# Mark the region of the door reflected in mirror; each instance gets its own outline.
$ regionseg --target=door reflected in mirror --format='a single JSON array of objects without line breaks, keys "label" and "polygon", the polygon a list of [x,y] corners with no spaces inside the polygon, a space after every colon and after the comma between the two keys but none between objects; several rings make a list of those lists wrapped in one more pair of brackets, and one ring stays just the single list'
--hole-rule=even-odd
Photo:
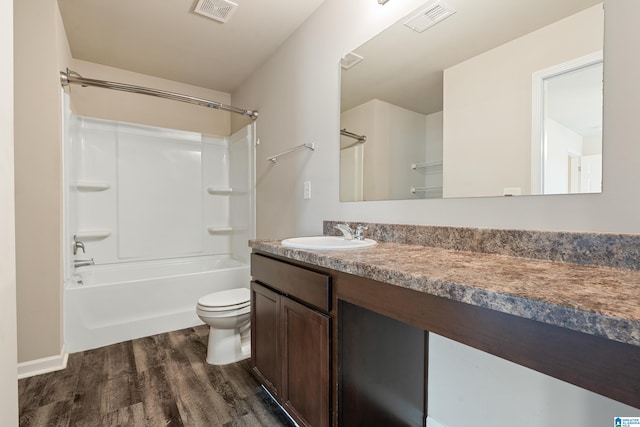
[{"label": "door reflected in mirror", "polygon": [[[341,73],[340,199],[347,201],[531,195],[600,192],[602,187],[602,58],[604,21],[602,3],[591,0],[569,0],[561,2],[546,0],[494,0],[483,2],[472,0],[448,0],[443,2],[430,1],[343,58]],[[420,33],[406,23],[418,14],[424,22],[430,11],[441,7],[454,11]]]},{"label": "door reflected in mirror", "polygon": [[[532,175],[533,190],[545,194],[592,193],[601,192],[602,184],[602,83],[603,71],[602,54],[600,52],[534,74],[533,111],[532,123],[534,127],[541,126],[539,133],[533,132],[532,146],[536,151],[532,152],[532,170],[539,172]],[[541,102],[537,101],[536,96],[541,96]]]}]

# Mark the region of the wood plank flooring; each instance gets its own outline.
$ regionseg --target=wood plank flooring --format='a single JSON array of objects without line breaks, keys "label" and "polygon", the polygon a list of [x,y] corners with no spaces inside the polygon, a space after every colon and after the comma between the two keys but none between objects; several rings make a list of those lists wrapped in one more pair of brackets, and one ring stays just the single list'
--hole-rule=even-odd
[{"label": "wood plank flooring", "polygon": [[20,426],[71,426],[75,427],[124,426],[189,426],[294,426],[285,414],[272,402],[251,373],[249,360],[223,366],[211,366],[205,362],[208,330],[205,325],[125,342],[70,355],[67,369],[19,380]]}]

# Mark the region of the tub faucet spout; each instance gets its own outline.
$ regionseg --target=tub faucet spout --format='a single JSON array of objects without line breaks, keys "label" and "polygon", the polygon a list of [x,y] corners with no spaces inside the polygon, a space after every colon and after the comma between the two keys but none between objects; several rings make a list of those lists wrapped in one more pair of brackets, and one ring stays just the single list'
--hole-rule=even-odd
[{"label": "tub faucet spout", "polygon": [[74,260],[74,268],[82,267],[87,266],[93,265],[95,264],[93,258],[92,258],[88,260]]}]

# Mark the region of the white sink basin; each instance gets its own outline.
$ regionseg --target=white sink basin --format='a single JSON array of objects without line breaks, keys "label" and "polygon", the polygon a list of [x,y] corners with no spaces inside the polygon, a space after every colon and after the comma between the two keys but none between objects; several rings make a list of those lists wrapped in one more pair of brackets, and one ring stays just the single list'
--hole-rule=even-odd
[{"label": "white sink basin", "polygon": [[358,240],[347,240],[340,236],[313,236],[309,237],[305,237],[289,238],[282,241],[282,246],[291,248],[320,250],[340,250],[359,249],[371,247],[377,245],[376,241],[370,239]]}]

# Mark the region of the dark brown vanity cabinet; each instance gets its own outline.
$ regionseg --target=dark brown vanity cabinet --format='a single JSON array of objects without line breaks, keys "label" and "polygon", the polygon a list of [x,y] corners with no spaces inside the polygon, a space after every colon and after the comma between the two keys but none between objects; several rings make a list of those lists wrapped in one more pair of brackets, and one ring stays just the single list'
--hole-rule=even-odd
[{"label": "dark brown vanity cabinet", "polygon": [[251,272],[254,280],[251,284],[252,308],[251,317],[252,333],[252,369],[259,379],[298,424],[315,427],[328,426],[331,418],[330,379],[330,337],[331,279],[329,275],[310,270],[258,254],[253,253],[251,261]]}]

